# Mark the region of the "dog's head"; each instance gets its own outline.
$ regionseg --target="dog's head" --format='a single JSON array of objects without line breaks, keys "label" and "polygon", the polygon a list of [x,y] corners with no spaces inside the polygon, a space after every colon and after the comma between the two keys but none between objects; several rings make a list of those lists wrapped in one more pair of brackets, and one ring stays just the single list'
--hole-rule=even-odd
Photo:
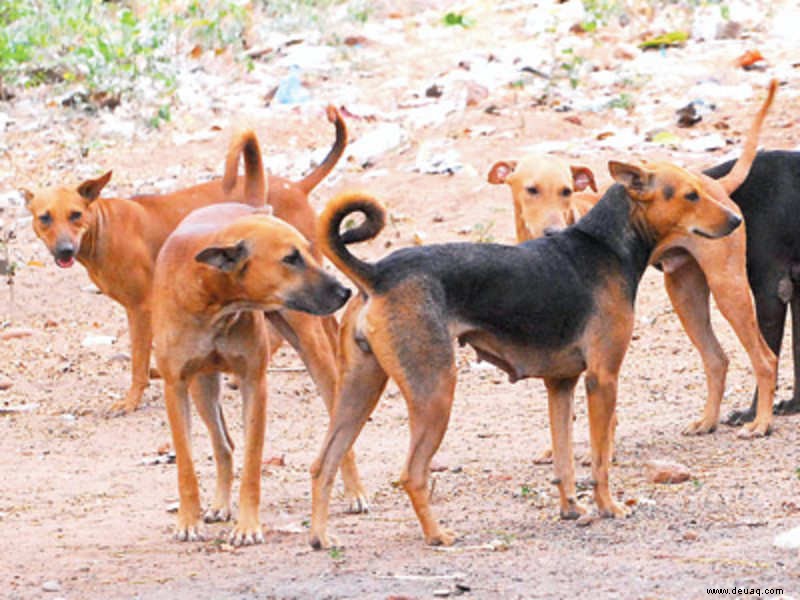
[{"label": "dog's head", "polygon": [[723,191],[709,184],[706,178],[669,163],[633,165],[614,161],[609,161],[609,170],[613,179],[624,186],[628,194],[641,211],[645,225],[653,237],[659,240],[670,234],[687,235],[697,235],[707,238],[718,238],[729,234],[738,227],[743,219],[721,204]]},{"label": "dog's head", "polygon": [[226,241],[204,248],[195,256],[195,260],[221,272],[226,279],[225,288],[233,293],[233,299],[257,304],[265,310],[292,309],[318,315],[328,315],[344,305],[350,295],[350,290],[339,284],[335,278],[323,271],[311,253],[309,242],[294,228],[278,218],[261,215],[253,215],[238,220],[221,232],[220,239]]},{"label": "dog's head", "polygon": [[103,188],[112,177],[110,171],[98,178],[85,181],[75,188],[65,187],[53,187],[34,192],[21,190],[26,201],[26,205],[33,217],[33,227],[36,234],[45,244],[59,267],[66,268],[71,267],[80,249],[81,240],[93,217],[91,213],[90,206],[99,196]]},{"label": "dog's head", "polygon": [[571,165],[556,157],[545,155],[529,155],[518,161],[500,161],[495,163],[488,174],[488,182],[495,184],[508,184],[511,188],[516,213],[518,234],[530,239],[560,230],[574,223],[580,216],[572,202],[573,193],[583,191],[588,187],[597,192],[593,173],[588,167]]}]

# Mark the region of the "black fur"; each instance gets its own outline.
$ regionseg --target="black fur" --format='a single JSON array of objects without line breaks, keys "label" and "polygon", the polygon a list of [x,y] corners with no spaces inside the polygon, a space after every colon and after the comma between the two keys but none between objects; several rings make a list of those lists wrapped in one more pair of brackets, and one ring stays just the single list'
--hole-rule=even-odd
[{"label": "black fur", "polygon": [[[792,399],[776,405],[775,413],[800,412],[800,391],[797,386],[800,381],[800,152],[770,151],[757,154],[747,179],[731,196],[743,213],[746,225],[748,278],[754,295],[759,326],[768,345],[778,356],[782,340],[788,301],[792,309],[793,332],[794,388]],[[755,413],[756,397],[748,411],[731,413],[727,423],[736,424],[753,420]],[[730,161],[704,171],[711,177],[720,178],[730,171],[735,161]]]}]

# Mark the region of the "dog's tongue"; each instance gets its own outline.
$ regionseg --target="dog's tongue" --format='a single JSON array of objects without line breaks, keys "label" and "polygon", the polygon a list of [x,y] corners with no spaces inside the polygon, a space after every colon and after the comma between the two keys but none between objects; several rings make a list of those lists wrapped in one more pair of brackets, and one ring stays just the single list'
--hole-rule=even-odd
[{"label": "dog's tongue", "polygon": [[59,267],[63,268],[67,268],[71,267],[74,263],[74,257],[70,257],[69,259],[56,259],[56,263]]}]

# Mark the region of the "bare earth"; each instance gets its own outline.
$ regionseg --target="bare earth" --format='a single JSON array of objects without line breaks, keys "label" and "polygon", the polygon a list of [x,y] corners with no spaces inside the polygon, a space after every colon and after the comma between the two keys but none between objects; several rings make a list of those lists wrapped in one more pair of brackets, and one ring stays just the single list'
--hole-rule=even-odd
[{"label": "bare earth", "polygon": [[[178,543],[171,538],[174,516],[166,511],[178,499],[174,464],[143,464],[170,440],[159,381],[152,382],[141,411],[109,419],[105,411],[129,384],[129,343],[123,309],[109,299],[83,290],[90,283],[82,266],[60,271],[24,221],[11,250],[21,264],[11,301],[8,289],[0,290],[4,326],[32,329],[31,336],[0,341],[0,374],[13,385],[1,393],[0,446],[3,463],[0,491],[0,596],[11,598],[424,598],[461,592],[473,598],[705,598],[710,587],[783,588],[783,598],[800,598],[800,556],[772,545],[775,535],[800,525],[800,417],[778,417],[770,437],[743,442],[726,425],[708,436],[684,437],[680,431],[703,410],[705,381],[700,360],[673,313],[658,272],[647,271],[636,304],[637,324],[620,380],[617,463],[611,473],[613,490],[634,509],[628,520],[597,520],[584,527],[560,521],[551,468],[531,461],[549,442],[544,386],[536,380],[510,385],[500,371],[476,363],[471,351],[458,352],[459,382],[451,425],[435,461],[433,504],[441,521],[461,535],[450,549],[426,548],[407,496],[392,485],[404,461],[408,436],[404,400],[391,386],[355,446],[373,510],[367,515],[347,515],[339,487],[332,504],[331,528],[343,548],[332,552],[313,552],[306,541],[311,497],[308,471],[328,423],[321,401],[295,353],[284,347],[271,366],[267,458],[284,456],[285,465],[264,465],[261,515],[268,533],[264,546],[234,549],[225,542],[230,525],[209,525],[206,543]],[[336,192],[355,186],[371,190],[387,203],[394,219],[377,241],[358,250],[372,259],[421,237],[426,242],[514,238],[509,190],[484,183],[493,160],[517,157],[540,142],[561,142],[556,151],[591,166],[605,185],[607,159],[664,158],[701,168],[715,164],[737,149],[771,75],[784,81],[761,138],[764,147],[795,149],[800,142],[797,100],[800,84],[797,40],[777,37],[777,10],[793,3],[759,3],[742,18],[743,34],[737,39],[689,43],[687,47],[643,54],[631,29],[610,28],[607,39],[544,33],[545,45],[569,37],[599,71],[585,74],[574,92],[566,80],[557,83],[552,101],[538,107],[534,101],[545,83],[528,75],[524,87],[485,86],[490,95],[422,126],[409,121],[414,99],[435,106],[450,97],[426,98],[425,90],[469,60],[474,74],[491,53],[514,73],[527,64],[538,68],[550,59],[520,48],[530,37],[523,26],[536,9],[498,10],[482,5],[472,8],[477,24],[468,30],[440,26],[443,4],[427,12],[402,11],[398,18],[377,15],[362,48],[336,46],[330,64],[305,71],[313,101],[300,107],[264,107],[263,96],[288,70],[279,59],[260,61],[250,75],[221,57],[204,59],[202,72],[221,78],[205,105],[178,104],[171,122],[158,131],[146,129],[133,107],[111,117],[136,124],[130,136],[104,126],[105,120],[52,104],[49,90],[33,89],[0,107],[10,119],[0,138],[13,162],[0,163],[0,192],[115,171],[111,195],[172,188],[219,174],[232,123],[242,116],[255,125],[270,164],[285,164],[280,173],[295,176],[309,168],[309,150],[327,149],[334,135],[321,110],[328,100],[362,117],[367,104],[377,110],[376,119],[349,117],[353,142],[385,122],[401,124],[407,140],[375,157],[367,169],[347,160],[313,194],[317,209]],[[713,324],[731,360],[723,414],[748,403],[755,384],[747,357],[726,322],[714,311]],[[676,128],[674,110],[696,97],[693,86],[713,79],[716,86],[753,90],[746,99],[721,93],[714,111],[691,130]],[[454,175],[412,172],[422,142],[445,140],[463,167]],[[660,127],[686,140],[718,133],[731,144],[708,153],[645,143],[645,133]],[[689,466],[693,478],[678,486],[647,483],[643,463],[666,458]],[[204,497],[209,500],[215,479],[209,440],[201,421],[194,419],[195,456]],[[634,98],[630,109],[554,111],[572,98],[618,97],[623,92]],[[744,72],[730,62],[750,47],[759,47],[768,60],[768,70]],[[234,440],[242,440],[239,396],[226,390],[224,401]],[[580,390],[575,427],[579,454],[588,444],[585,398]],[[776,398],[791,396],[791,351],[787,339]],[[113,345],[83,346],[88,336],[114,336]],[[3,210],[7,224],[26,215],[24,208]],[[625,75],[625,69],[647,71],[645,80]],[[631,143],[608,144],[629,130]],[[361,30],[348,20],[342,35]],[[579,479],[587,480],[590,468],[578,466]],[[192,141],[177,140],[176,134],[199,135]],[[599,141],[604,130],[617,134]]]}]

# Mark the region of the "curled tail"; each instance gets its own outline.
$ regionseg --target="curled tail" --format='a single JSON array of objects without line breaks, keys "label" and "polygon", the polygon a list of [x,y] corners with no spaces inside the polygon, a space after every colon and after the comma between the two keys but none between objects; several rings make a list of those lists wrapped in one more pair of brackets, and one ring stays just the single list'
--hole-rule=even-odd
[{"label": "curled tail", "polygon": [[[330,201],[322,212],[317,222],[317,238],[321,251],[333,264],[364,291],[368,292],[374,287],[375,265],[361,260],[350,253],[346,246],[375,238],[385,225],[386,212],[383,206],[373,197],[366,193],[355,191],[340,194]],[[362,223],[341,233],[340,230],[342,222],[353,213],[361,213],[366,217]]]},{"label": "curled tail", "polygon": [[749,131],[744,143],[744,147],[742,153],[730,172],[719,181],[729,195],[739,187],[746,179],[756,155],[760,130],[774,97],[778,84],[777,79],[771,79],[769,87],[767,97],[761,107]]},{"label": "curled tail", "polygon": [[323,161],[310,173],[304,178],[296,183],[307,195],[327,176],[337,163],[344,151],[347,144],[347,130],[346,125],[340,113],[332,104],[327,107],[327,116],[329,121],[335,125],[336,137],[333,145]]},{"label": "curled tail", "polygon": [[254,132],[249,129],[238,132],[234,136],[229,146],[225,164],[225,170],[222,182],[223,190],[226,194],[230,194],[237,184],[239,159],[240,155],[244,156],[245,171],[243,201],[248,204],[257,207],[264,207],[266,196],[266,185],[262,157],[258,140]]}]

